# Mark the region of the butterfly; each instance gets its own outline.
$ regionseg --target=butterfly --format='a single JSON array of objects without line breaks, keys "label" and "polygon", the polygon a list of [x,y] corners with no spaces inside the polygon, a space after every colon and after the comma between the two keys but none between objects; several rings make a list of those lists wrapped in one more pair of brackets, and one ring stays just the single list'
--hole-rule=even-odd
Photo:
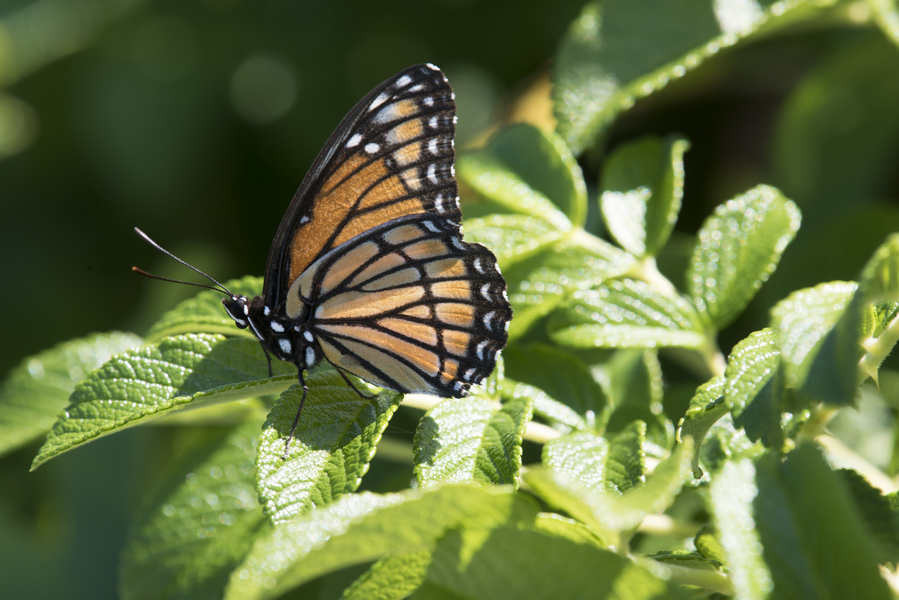
[{"label": "butterfly", "polygon": [[[220,284],[225,310],[239,328],[250,328],[268,355],[296,364],[303,394],[291,433],[285,444],[285,456],[308,392],[304,373],[326,360],[345,377],[346,372],[379,386],[401,392],[460,398],[469,394],[470,385],[482,382],[494,369],[498,353],[505,347],[512,311],[505,281],[493,253],[483,245],[463,242],[459,199],[454,166],[455,96],[444,74],[433,64],[411,66],[380,84],[354,106],[331,135],[296,192],[278,228],[266,264],[262,295],[250,298],[232,293]],[[147,241],[195,270],[166,251],[138,230]]]}]

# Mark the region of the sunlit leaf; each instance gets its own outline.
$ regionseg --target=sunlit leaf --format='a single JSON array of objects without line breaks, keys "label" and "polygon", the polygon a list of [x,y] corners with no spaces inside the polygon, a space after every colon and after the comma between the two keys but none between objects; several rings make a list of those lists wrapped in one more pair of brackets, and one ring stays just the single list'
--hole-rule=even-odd
[{"label": "sunlit leaf", "polygon": [[781,361],[780,353],[777,346],[777,333],[769,328],[753,333],[735,346],[730,355],[725,376],[727,380],[725,395],[727,405],[731,406],[735,425],[744,428],[751,441],[761,440],[768,447],[780,449],[783,443],[783,433],[781,427],[782,398],[781,381],[777,376]]},{"label": "sunlit leaf", "polygon": [[730,407],[725,400],[726,379],[722,376],[712,378],[712,379],[698,387],[686,413],[679,425],[678,440],[688,436],[693,438],[694,446],[694,454],[692,460],[692,469],[694,477],[698,479],[703,474],[699,464],[701,447],[706,435],[714,424],[729,411]]}]

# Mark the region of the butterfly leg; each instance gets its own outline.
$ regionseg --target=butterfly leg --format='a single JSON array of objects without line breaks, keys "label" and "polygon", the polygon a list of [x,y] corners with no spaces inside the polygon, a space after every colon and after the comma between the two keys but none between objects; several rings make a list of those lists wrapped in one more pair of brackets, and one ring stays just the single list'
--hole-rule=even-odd
[{"label": "butterfly leg", "polygon": [[[267,350],[266,351],[265,346],[263,346],[263,350],[266,357],[268,363],[268,367],[269,377],[273,377],[272,364],[271,357]],[[301,379],[302,381],[302,377],[301,375]]]},{"label": "butterfly leg", "polygon": [[305,382],[303,370],[301,368],[298,374],[300,382],[302,386],[303,392],[302,396],[290,433],[285,442],[285,447],[283,456],[283,460],[287,460],[290,443],[296,431],[300,417],[308,392],[308,387]]},{"label": "butterfly leg", "polygon": [[364,394],[358,390],[355,386],[348,378],[344,372],[341,368],[331,363],[342,377],[347,384],[363,399],[371,399],[375,398],[377,394],[372,395],[368,395]]}]

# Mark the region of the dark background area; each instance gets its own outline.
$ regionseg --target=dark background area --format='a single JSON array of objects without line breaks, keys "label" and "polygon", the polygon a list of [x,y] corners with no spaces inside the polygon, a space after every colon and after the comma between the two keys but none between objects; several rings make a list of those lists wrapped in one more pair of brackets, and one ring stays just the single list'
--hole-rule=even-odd
[{"label": "dark background area", "polygon": [[[4,317],[0,372],[5,373],[25,357],[70,338],[119,328],[140,333],[173,303],[196,292],[189,288],[145,280],[129,272],[133,264],[166,276],[191,277],[183,268],[144,245],[131,230],[138,225],[170,250],[221,280],[262,272],[274,231],[310,163],[342,116],[373,86],[408,65],[431,61],[444,69],[456,91],[459,108],[458,148],[478,138],[524,86],[545,76],[559,39],[583,2],[441,0],[392,3],[210,0],[58,2],[69,10],[53,13],[48,3],[0,0],[0,21],[16,34],[14,52],[0,69],[0,112],[13,104],[19,111],[18,147],[5,151],[0,120],[0,257],[5,287],[0,312]],[[803,209],[803,227],[778,270],[744,315],[721,336],[722,351],[766,323],[768,309],[792,290],[833,279],[851,279],[889,232],[899,230],[899,53],[876,29],[846,26],[779,32],[722,53],[624,114],[598,146],[604,149],[641,135],[680,132],[690,139],[683,212],[661,269],[679,286],[692,235],[717,205],[761,182],[778,186]],[[27,447],[0,461],[0,588],[15,597],[116,598],[116,560],[130,517],[149,484],[166,473],[171,455],[158,449],[190,446],[189,431],[141,428],[107,438],[26,473],[38,446]],[[589,187],[595,192],[602,152],[590,152],[581,159]],[[820,83],[840,80],[842,68],[854,78],[837,90]],[[835,168],[852,175],[828,180]],[[415,427],[399,419],[390,428]]]}]

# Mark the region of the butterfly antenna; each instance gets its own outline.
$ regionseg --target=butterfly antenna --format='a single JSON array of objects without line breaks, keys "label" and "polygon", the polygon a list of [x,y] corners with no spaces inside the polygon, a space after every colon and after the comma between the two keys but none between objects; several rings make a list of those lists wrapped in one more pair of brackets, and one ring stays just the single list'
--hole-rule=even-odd
[{"label": "butterfly antenna", "polygon": [[147,277],[160,280],[194,286],[214,290],[233,297],[233,294],[222,284],[202,271],[178,257],[162,247],[137,227],[134,227],[135,232],[149,244],[158,250],[198,273],[216,284],[218,288],[204,284],[189,282],[167,278],[152,274],[144,270],[137,267],[132,267],[132,271]]}]

